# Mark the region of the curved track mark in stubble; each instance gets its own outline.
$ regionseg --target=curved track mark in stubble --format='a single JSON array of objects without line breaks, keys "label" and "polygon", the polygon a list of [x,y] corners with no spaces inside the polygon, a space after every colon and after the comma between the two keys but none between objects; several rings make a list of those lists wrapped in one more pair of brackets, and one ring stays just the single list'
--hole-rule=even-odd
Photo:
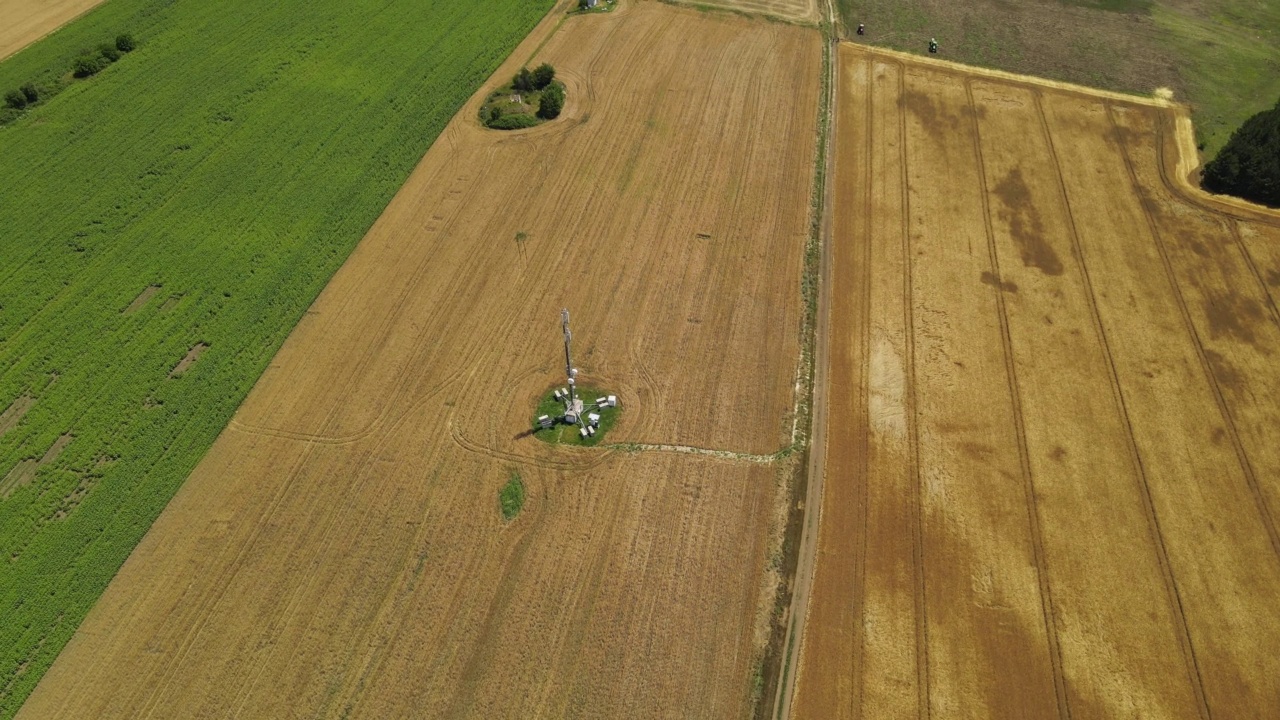
[{"label": "curved track mark in stubble", "polygon": [[[348,489],[349,494],[362,493],[369,481],[374,464],[370,459],[378,456],[395,440],[398,432],[415,412],[435,399],[452,380],[436,385],[397,416],[369,449],[364,451],[355,468],[355,479]],[[281,647],[273,635],[270,653],[256,663],[257,671],[251,681],[242,684],[234,702],[235,710],[232,717],[239,717],[258,684],[262,675]],[[305,582],[294,587],[284,609],[271,624],[276,628],[286,628],[296,614],[300,598],[307,597],[308,593],[321,579],[319,573],[312,573]],[[322,548],[317,557],[332,557],[331,547],[334,541],[333,531],[339,516],[337,504],[331,504],[329,512],[322,521],[325,525],[321,535]],[[415,548],[420,546],[428,527],[426,523],[420,523],[401,560],[396,576],[402,576]],[[388,585],[380,605],[379,616],[399,584],[394,581]],[[290,666],[298,653],[299,645],[289,647]],[[382,475],[378,487],[385,487],[391,480],[391,475]],[[369,525],[370,511],[361,520],[362,527]],[[280,631],[272,630],[274,636]]]},{"label": "curved track mark in stubble", "polygon": [[1167,126],[1174,122],[1171,112],[1162,112],[1156,125],[1157,139],[1156,152],[1160,178],[1167,192],[1187,204],[1207,213],[1227,218],[1238,219],[1280,228],[1280,211],[1255,205],[1236,205],[1223,199],[1231,196],[1218,196],[1192,185],[1190,179],[1179,183],[1175,178],[1175,173],[1169,170],[1166,152],[1179,153],[1176,137],[1170,138]]},{"label": "curved track mark in stubble", "polygon": [[[1236,425],[1212,367],[1209,362],[1201,339],[1190,314],[1157,224],[1150,210],[1145,203],[1140,203],[1147,226],[1158,251],[1165,274],[1178,306],[1186,330],[1194,347],[1203,372],[1209,383],[1240,465],[1275,554],[1280,558],[1280,535],[1258,484],[1255,472],[1240,439]],[[1118,142],[1135,195],[1141,197],[1142,189],[1137,178],[1127,145],[1122,142]],[[1117,136],[1121,131],[1115,117],[1113,105],[1107,102],[1106,107],[1109,122]]]},{"label": "curved track mark in stubble", "polygon": [[[197,620],[188,631],[144,705],[139,717],[145,720],[153,715],[165,690],[209,618],[212,609],[220,603],[230,584],[230,579],[239,572],[245,557],[266,525],[265,520],[275,513],[300,475],[316,444],[344,444],[357,441],[374,433],[384,421],[393,404],[389,402],[366,429],[352,435],[336,437],[322,433],[300,433],[251,425],[233,420],[230,426],[239,431],[251,434],[270,435],[304,441],[307,445],[277,493],[263,510],[250,533],[236,550],[234,562],[226,566],[215,584],[215,592],[205,597],[197,611]],[[419,284],[429,265],[429,258],[424,258],[379,328],[379,335],[385,335]],[[427,395],[412,405],[393,424],[398,426],[416,409],[454,382],[463,374],[464,363],[459,363],[459,368],[430,389]],[[366,453],[359,465],[357,484],[362,484],[370,466],[368,458],[388,441],[385,437]],[[446,128],[444,135],[451,148],[456,150],[458,129],[451,126]],[[343,403],[334,403],[321,427],[329,428]],[[402,392],[408,379],[407,368],[399,374],[393,396]],[[463,206],[460,201],[448,216],[440,221],[440,228],[447,227]],[[457,181],[469,184],[480,180],[492,163],[486,163],[476,178],[458,177]],[[360,375],[373,357],[369,353],[358,362],[356,376]],[[332,512],[323,537],[327,546],[334,516]],[[423,342],[414,354],[415,362],[426,352],[427,344]],[[466,357],[474,357],[480,346],[474,344]],[[241,707],[248,697],[247,687],[237,705]],[[339,313],[352,301],[348,299],[338,309]],[[446,170],[448,164],[442,164],[436,175]],[[444,197],[465,197],[465,192]],[[290,608],[286,613],[286,622],[293,612]],[[488,151],[491,156],[495,150],[492,146]],[[434,177],[427,185],[435,185]],[[411,362],[406,368],[417,365]]]},{"label": "curved track mark in stubble", "polygon": [[[930,717],[931,711],[929,686],[927,593],[922,513],[923,493],[919,453],[919,422],[917,406],[917,387],[914,319],[913,262],[908,162],[909,158],[906,117],[907,109],[900,104],[898,111],[899,119],[899,144],[901,176],[902,240],[904,261],[903,294],[907,375],[906,410],[910,448],[909,458],[910,472],[913,479],[911,503],[914,544],[914,561],[916,616],[916,646],[918,701],[917,716]],[[898,68],[898,98],[906,97],[906,66],[900,61],[894,61]]]},{"label": "curved track mark in stubble", "polygon": [[[330,444],[340,444],[358,440],[375,432],[391,410],[393,403],[387,401],[379,414],[364,429],[345,436],[333,436],[327,431],[339,409],[347,404],[338,401],[331,409],[318,433],[305,433],[254,425],[233,419],[230,426],[244,432],[266,434],[278,433],[283,437]],[[394,323],[402,314],[403,309],[420,285],[423,278],[432,266],[435,258],[429,254],[424,254],[405,287],[390,309],[381,318],[375,337],[384,338],[390,335]],[[492,166],[492,162],[484,163],[475,175],[457,177],[444,197],[446,203],[452,198],[459,198],[442,218],[434,232],[440,237],[460,212],[465,203],[461,199],[467,197],[466,189],[482,180]],[[409,378],[409,368],[420,367],[419,361],[431,346],[420,342],[410,361],[398,372],[390,398],[400,394]],[[361,357],[350,377],[363,377],[367,368],[377,354],[370,352]],[[351,294],[330,312],[343,315],[356,298],[356,294]],[[435,187],[439,175],[452,167],[449,163],[443,163],[424,186]],[[456,372],[440,382],[440,388],[453,381],[461,372]],[[447,314],[438,306],[431,311],[431,319]]]},{"label": "curved track mark in stubble", "polygon": [[[1033,475],[1027,444],[1025,423],[1004,290],[998,284],[992,290],[995,296],[1002,339],[1002,347],[1006,371],[1006,382],[1011,401],[1029,527],[1032,543],[1033,559],[1041,597],[1042,615],[1049,647],[1054,686],[1059,717],[1071,718],[1070,700],[1066,692],[1061,650],[1052,595]],[[981,135],[977,104],[974,99],[971,79],[963,78],[972,128],[974,151],[978,169],[981,199],[990,268],[997,281],[1002,277],[992,222],[985,160],[981,144]]]},{"label": "curved track mark in stubble", "polygon": [[1166,192],[1171,196],[1206,213],[1220,218],[1230,229],[1233,241],[1257,282],[1266,300],[1273,323],[1280,327],[1280,315],[1273,295],[1258,270],[1255,260],[1240,236],[1239,225],[1242,221],[1280,228],[1280,210],[1273,214],[1263,210],[1244,210],[1216,200],[1216,196],[1193,192],[1174,180],[1168,168],[1166,154],[1171,146],[1176,149],[1176,139],[1169,139],[1167,127],[1170,123],[1169,113],[1162,113],[1155,125],[1157,137],[1156,150],[1158,173]]},{"label": "curved track mark in stubble", "polygon": [[1041,90],[1033,88],[1033,96],[1043,136],[1050,153],[1067,224],[1070,231],[1073,256],[1080,270],[1092,324],[1107,364],[1109,382],[1116,411],[1125,428],[1124,438],[1147,520],[1149,534],[1153,542],[1171,610],[1177,621],[1177,635],[1183,654],[1189,681],[1193,688],[1201,717],[1209,717],[1203,684],[1176,580],[1173,576],[1167,550],[1152,498],[1149,483],[1136,441],[1136,437],[1124,397],[1106,329],[1102,321],[1087,262],[1074,219],[1074,213],[1065,183],[1062,178],[1061,164],[1043,107]]},{"label": "curved track mark in stubble", "polygon": [[[445,388],[457,380],[465,372],[461,369],[434,385],[422,396],[398,413],[369,449],[362,452],[355,471],[356,478],[348,490],[352,493],[363,493],[370,480],[374,465],[370,458],[377,457],[396,440],[399,431],[418,410],[435,399]],[[285,609],[274,622],[276,628],[286,628],[297,613],[300,598],[307,597],[310,591],[321,579],[319,573],[313,573],[307,581],[295,587],[291,593]],[[332,556],[331,548],[335,540],[334,530],[339,516],[337,505],[333,505],[323,521],[320,557]],[[396,578],[402,578],[415,548],[419,547],[429,527],[427,523],[419,523],[417,530],[402,555]],[[258,671],[252,681],[243,685],[236,703],[235,716],[239,716],[266,668],[273,663],[261,660],[257,665]],[[403,579],[389,582],[370,627],[376,629]],[[469,350],[461,354],[460,368],[466,367],[479,353],[483,343],[473,342]],[[418,360],[430,343],[422,342],[419,346],[409,367],[419,366]],[[389,415],[394,404],[388,401],[387,406],[379,416],[376,425],[381,426]],[[392,397],[403,394],[407,373],[403,373]],[[383,475],[377,484],[380,489],[391,482],[391,475]],[[362,527],[369,525],[373,511],[368,511],[360,520]],[[298,653],[299,646],[289,647],[289,666]],[[275,657],[280,645],[274,641],[268,659]],[[509,315],[504,330],[500,335],[505,335],[515,318]],[[369,652],[379,652],[388,640]],[[345,692],[346,697],[356,693],[358,689]],[[366,658],[365,667],[375,661]],[[455,431],[450,419],[451,434]]]},{"label": "curved track mark in stubble", "polygon": [[234,561],[226,565],[213,584],[214,591],[200,599],[195,615],[196,620],[191,624],[179,643],[177,652],[170,655],[159,680],[152,688],[137,717],[141,720],[146,720],[154,714],[164,693],[207,622],[212,610],[222,599],[230,585],[230,580],[239,570],[250,549],[266,526],[266,521],[279,507],[299,477],[312,451],[312,446],[308,444],[289,473],[286,480],[260,514],[247,537],[234,551]]},{"label": "curved track mark in stubble", "polygon": [[[323,429],[330,427],[344,404],[339,402],[331,407],[315,438],[303,440],[308,444],[287,479],[253,525],[253,530],[235,552],[235,561],[225,567],[218,580],[215,592],[202,602],[197,613],[198,620],[192,624],[166,668],[161,679],[152,690],[138,717],[145,720],[153,716],[165,689],[169,686],[177,670],[204,627],[213,610],[221,601],[230,585],[230,580],[240,571],[244,558],[259,536],[269,517],[274,514],[298,478],[318,439],[323,437],[334,438],[324,434]],[[385,335],[419,284],[429,265],[429,258],[423,258],[407,286],[379,327],[379,335]],[[392,403],[387,403],[379,416],[372,421],[369,428],[356,434],[363,437],[377,429],[391,409]],[[402,392],[408,377],[407,368],[416,365],[412,362],[399,375],[393,395]],[[357,364],[355,376],[360,376],[373,357],[374,353],[367,353]],[[271,429],[237,423],[239,430],[251,433],[260,433]],[[455,380],[459,372],[435,385],[438,392]],[[413,358],[417,361],[428,347],[428,343],[421,343]],[[331,512],[330,520],[322,537],[327,538],[333,516]],[[451,217],[441,222],[442,229],[460,207],[454,207]],[[474,343],[468,356],[473,356],[480,346]],[[361,467],[365,466],[372,448],[361,463]],[[348,300],[341,304],[343,308],[352,301]],[[352,440],[340,440],[347,443],[361,438],[356,437]],[[445,171],[443,165],[437,173]],[[374,447],[380,447],[384,440]]]}]

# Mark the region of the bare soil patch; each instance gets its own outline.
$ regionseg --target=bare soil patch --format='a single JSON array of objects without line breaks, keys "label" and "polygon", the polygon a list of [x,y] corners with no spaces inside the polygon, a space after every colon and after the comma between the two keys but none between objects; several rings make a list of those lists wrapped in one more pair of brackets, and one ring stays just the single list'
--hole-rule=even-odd
[{"label": "bare soil patch", "polygon": [[15,399],[3,413],[0,413],[0,436],[2,436],[7,432],[17,425],[25,414],[35,402],[35,398],[29,395],[25,394]]},{"label": "bare soil patch", "polygon": [[1280,586],[1280,547],[1275,514],[1280,508],[1279,380],[1280,318],[1267,277],[1280,267],[1280,216],[1209,199],[1179,177],[1185,108],[969,70],[848,45],[841,47],[836,148],[828,458],[814,581],[795,705],[795,717],[989,717],[1248,716],[1280,697],[1279,618],[1272,607]]},{"label": "bare soil patch", "polygon": [[209,346],[203,343],[198,343],[190,349],[169,374],[170,378],[180,377],[192,365],[196,362],[203,353],[207,350]]},{"label": "bare soil patch", "polygon": [[54,461],[58,456],[73,439],[73,435],[65,434],[60,436],[39,460],[33,459],[27,459],[19,462],[0,482],[0,497],[7,498],[16,490],[30,482],[40,468]]},{"label": "bare soil patch", "polygon": [[[563,14],[550,17],[459,113],[281,349],[234,419],[129,559],[18,716],[127,717],[235,712],[244,717],[400,717],[432,712],[448,717],[746,717],[772,595],[768,570],[786,490],[783,463],[755,460],[790,444],[802,309],[800,287],[815,144],[822,38],[812,29],[640,2],[614,12],[572,16],[533,54]],[[608,387],[625,410],[607,440],[706,451],[552,447],[528,435],[529,401],[563,374],[559,311],[572,311],[575,357],[583,382]],[[551,62],[570,90],[561,119],[517,134],[491,133],[476,120],[479,104],[523,63]],[[526,488],[521,513],[506,523],[494,498],[515,471]]]},{"label": "bare soil patch", "polygon": [[142,308],[162,287],[157,285],[152,285],[143,290],[121,313],[127,315],[131,314]]}]

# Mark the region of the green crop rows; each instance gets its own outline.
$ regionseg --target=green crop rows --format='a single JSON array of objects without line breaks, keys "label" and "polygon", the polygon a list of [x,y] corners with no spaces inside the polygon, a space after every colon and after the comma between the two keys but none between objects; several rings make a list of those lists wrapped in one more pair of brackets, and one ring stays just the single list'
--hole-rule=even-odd
[{"label": "green crop rows", "polygon": [[[58,81],[82,49],[131,31],[139,47],[95,77],[68,84],[63,92],[0,130],[0,413],[20,398],[35,398],[20,422],[0,436],[0,487],[15,467],[24,473],[66,434],[72,436],[64,450],[0,501],[0,718],[11,718],[134,547],[230,418],[297,320],[364,234],[451,117],[551,7],[551,0],[497,0],[481,3],[442,0],[280,0],[268,3],[244,0],[112,0],[68,27],[0,64],[0,89]],[[181,376],[168,375],[198,342],[209,347]],[[122,313],[151,284],[161,288],[135,312]]]}]

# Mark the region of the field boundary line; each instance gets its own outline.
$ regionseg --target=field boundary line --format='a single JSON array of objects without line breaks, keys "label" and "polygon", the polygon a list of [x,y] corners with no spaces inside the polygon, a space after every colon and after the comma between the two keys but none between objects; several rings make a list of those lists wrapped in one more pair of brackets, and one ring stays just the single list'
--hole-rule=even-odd
[{"label": "field boundary line", "polygon": [[[923,479],[920,470],[919,428],[914,315],[913,264],[908,160],[909,162],[906,113],[900,103],[898,111],[899,121],[899,153],[901,180],[901,204],[903,213],[901,238],[904,261],[903,285],[905,340],[907,373],[906,416],[910,448],[909,457],[909,473],[913,479],[911,498],[916,614],[916,650],[918,698],[917,717],[931,717],[929,674],[927,599],[927,575],[925,568],[922,509],[923,497]],[[892,62],[898,69],[898,100],[906,96],[906,64],[899,58]]]},{"label": "field boundary line", "polygon": [[[810,201],[810,223],[800,287],[804,308],[801,332],[800,362],[808,371],[797,376],[809,382],[805,392],[796,393],[796,420],[800,420],[803,402],[807,396],[808,408],[804,415],[805,433],[793,442],[792,450],[802,449],[806,463],[796,468],[788,502],[800,516],[787,521],[799,524],[789,596],[781,608],[786,624],[782,634],[776,671],[776,687],[769,707],[759,698],[753,717],[781,720],[791,717],[795,690],[803,669],[803,652],[822,518],[827,442],[827,382],[829,355],[832,208],[831,189],[836,83],[839,46],[828,24],[820,27],[823,65],[818,105]],[[767,648],[762,662],[767,669],[770,653]],[[798,484],[803,480],[804,497],[800,500]],[[812,271],[812,292],[806,289]],[[827,1],[828,16],[835,12]],[[786,549],[786,529],[782,548]]]},{"label": "field boundary line", "polygon": [[[1189,311],[1166,247],[1154,217],[1145,203],[1141,203],[1143,214],[1156,247],[1184,323],[1184,328],[1189,334],[1195,348],[1197,356],[1225,424],[1240,466],[1245,475],[1246,484],[1252,494],[1265,530],[1269,537],[1274,554],[1280,559],[1280,537],[1265,499],[1258,485],[1255,472],[1239,437],[1238,430],[1216,376],[1208,360],[1204,346]],[[1132,186],[1136,192],[1140,187],[1129,151],[1124,143],[1119,144]],[[1118,133],[1121,129],[1115,118],[1114,109],[1108,102],[1106,106],[1108,119],[1114,131]]]},{"label": "field boundary line", "polygon": [[768,464],[783,459],[789,452],[790,448],[785,448],[772,454],[764,455],[675,444],[625,443],[604,445],[604,448],[629,452],[663,452],[691,454],[761,464]]},{"label": "field boundary line", "polygon": [[1075,221],[1068,191],[1062,176],[1061,164],[1043,106],[1042,91],[1037,90],[1033,95],[1043,135],[1050,152],[1067,223],[1071,234],[1073,255],[1079,267],[1092,322],[1108,368],[1108,379],[1112,389],[1113,403],[1125,428],[1125,439],[1148,524],[1148,530],[1155,547],[1157,561],[1164,580],[1168,602],[1177,622],[1179,643],[1201,717],[1209,717],[1202,679],[1176,579],[1173,575],[1167,549],[1151,495],[1149,482],[1137,443],[1106,329],[1102,321],[1084,251]]},{"label": "field boundary line", "polygon": [[871,54],[879,54],[900,62],[906,61],[914,64],[927,66],[951,73],[960,73],[967,77],[978,76],[1024,85],[1028,84],[1074,94],[1159,108],[1172,108],[1181,107],[1177,102],[1149,96],[1127,94],[1033,76],[970,65],[944,59],[923,56],[869,44],[849,43]]},{"label": "field boundary line", "polygon": [[1009,391],[1015,431],[1034,562],[1039,588],[1043,620],[1049,647],[1051,670],[1059,717],[1071,718],[1069,697],[1066,693],[1060,642],[1057,631],[1056,618],[1035,489],[1034,475],[1030,460],[1011,332],[1005,300],[1004,280],[1001,272],[991,213],[987,174],[982,144],[977,104],[974,99],[971,79],[966,78],[964,83],[973,135],[973,144],[979,179],[984,226],[987,243],[989,265],[997,281],[992,289],[995,296],[1002,340],[1002,350],[1006,372],[1006,384]]},{"label": "field boundary line", "polygon": [[234,562],[227,565],[214,585],[214,589],[194,610],[193,620],[178,645],[176,652],[168,656],[159,680],[151,689],[138,717],[144,720],[152,716],[178,669],[198,637],[202,633],[211,612],[221,601],[230,587],[232,578],[242,569],[242,564],[250,549],[267,525],[266,521],[280,506],[301,474],[302,470],[313,450],[313,446],[309,442],[303,449],[286,479],[260,514],[258,520],[250,525],[251,529],[243,541],[234,551]]}]

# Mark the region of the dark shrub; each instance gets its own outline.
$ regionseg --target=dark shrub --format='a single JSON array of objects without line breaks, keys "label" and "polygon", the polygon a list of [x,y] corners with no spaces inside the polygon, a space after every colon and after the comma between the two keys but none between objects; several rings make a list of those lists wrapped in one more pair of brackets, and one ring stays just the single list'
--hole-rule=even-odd
[{"label": "dark shrub", "polygon": [[498,121],[502,116],[503,112],[501,106],[494,106],[490,107],[486,123],[492,126],[492,124]]},{"label": "dark shrub", "polygon": [[28,104],[35,104],[39,99],[39,90],[33,83],[25,83],[20,89]]},{"label": "dark shrub", "polygon": [[109,62],[116,62],[121,56],[121,52],[113,45],[105,43],[99,47],[99,52],[100,56]]},{"label": "dark shrub", "polygon": [[127,33],[123,33],[118,35],[115,41],[115,47],[121,52],[126,53],[132,51],[135,47],[135,43],[131,34]]},{"label": "dark shrub", "polygon": [[1203,188],[1215,193],[1230,194],[1253,202],[1280,208],[1280,101],[1274,108],[1260,112],[1247,120],[1234,133],[1215,159],[1206,165],[1203,177]]},{"label": "dark shrub", "polygon": [[27,106],[27,100],[24,94],[18,90],[12,90],[5,93],[5,104],[9,107],[19,111]]},{"label": "dark shrub", "polygon": [[564,89],[562,85],[558,84],[553,84],[543,91],[537,113],[539,117],[547,120],[557,118],[563,108],[564,98]]},{"label": "dark shrub", "polygon": [[538,67],[532,72],[534,87],[540,90],[551,84],[555,77],[555,69],[549,64],[544,63]]},{"label": "dark shrub", "polygon": [[90,55],[82,55],[74,62],[74,73],[75,77],[82,78],[92,76],[100,71],[110,63],[100,55],[96,56]]},{"label": "dark shrub", "polygon": [[513,89],[518,92],[532,92],[535,88],[533,75],[528,68],[523,68],[513,77],[512,84]]}]

